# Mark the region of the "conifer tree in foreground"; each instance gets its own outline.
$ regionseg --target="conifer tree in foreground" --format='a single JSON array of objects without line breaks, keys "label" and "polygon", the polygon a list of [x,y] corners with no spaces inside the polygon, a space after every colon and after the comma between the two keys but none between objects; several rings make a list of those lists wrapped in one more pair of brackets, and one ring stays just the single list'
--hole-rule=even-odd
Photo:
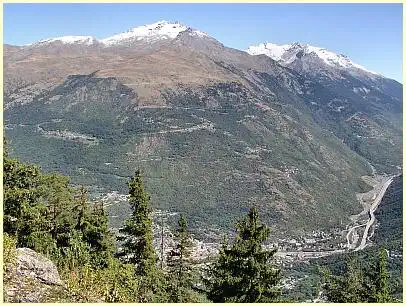
[{"label": "conifer tree in foreground", "polygon": [[95,267],[107,267],[114,255],[115,251],[115,245],[114,236],[109,229],[108,216],[105,210],[102,202],[93,203],[89,201],[87,188],[81,186],[77,192],[75,199],[76,204],[75,204],[74,209],[78,215],[75,229],[82,234],[83,239],[88,246],[92,265]]},{"label": "conifer tree in foreground", "polygon": [[367,293],[365,289],[365,277],[361,269],[361,266],[358,258],[353,258],[348,260],[346,267],[345,275],[336,276],[331,274],[328,270],[324,270],[323,273],[325,280],[325,282],[323,286],[325,291],[324,292],[329,302],[342,303],[357,303],[362,302],[367,300]]},{"label": "conifer tree in foreground", "polygon": [[124,227],[118,231],[126,236],[119,239],[125,239],[122,247],[122,251],[119,255],[127,262],[136,265],[137,275],[147,275],[151,271],[156,269],[157,256],[156,255],[152,245],[153,237],[152,228],[151,209],[149,203],[149,195],[145,192],[141,176],[140,175],[140,171],[136,171],[135,175],[128,184],[129,188],[129,202],[132,212],[131,217],[125,221]]},{"label": "conifer tree in foreground", "polygon": [[264,250],[261,245],[268,238],[270,231],[268,227],[260,222],[257,210],[251,207],[247,217],[237,223],[237,234],[231,246],[224,242],[220,251],[220,255],[217,261],[211,269],[208,284],[209,289],[208,298],[215,302],[231,302],[240,303],[263,302],[276,302],[281,292],[276,288],[280,278],[280,271],[270,262],[276,253],[276,249],[270,250]]},{"label": "conifer tree in foreground", "polygon": [[393,302],[394,300],[390,294],[389,283],[389,273],[387,269],[388,261],[386,250],[380,249],[376,262],[366,268],[362,269],[359,259],[357,257],[353,258],[348,261],[345,273],[341,275],[333,275],[327,270],[323,271],[325,281],[324,288],[324,294],[329,302],[340,303],[347,303],[370,302],[376,303]]},{"label": "conifer tree in foreground", "polygon": [[387,253],[385,249],[380,249],[378,258],[377,267],[377,275],[375,278],[376,282],[375,283],[375,287],[374,302],[383,303],[388,302],[392,302],[394,301],[390,293],[389,284],[389,279],[390,275],[387,268],[388,264],[388,257]]},{"label": "conifer tree in foreground", "polygon": [[191,236],[188,230],[187,222],[185,217],[181,214],[178,224],[178,228],[175,234],[176,246],[168,254],[167,264],[171,275],[170,296],[172,302],[190,302],[191,294],[190,290],[191,286],[190,267],[187,261],[190,254],[190,248],[192,245]]},{"label": "conifer tree in foreground", "polygon": [[157,262],[158,258],[152,245],[153,239],[151,211],[149,203],[150,197],[145,191],[139,169],[137,170],[134,177],[129,181],[129,202],[132,212],[131,217],[125,221],[124,226],[118,231],[125,236],[118,237],[119,240],[124,240],[121,251],[118,255],[123,259],[125,263],[129,263],[135,265],[135,275],[139,280],[139,302],[149,302],[153,300],[154,292],[156,289],[156,283],[158,275]]}]

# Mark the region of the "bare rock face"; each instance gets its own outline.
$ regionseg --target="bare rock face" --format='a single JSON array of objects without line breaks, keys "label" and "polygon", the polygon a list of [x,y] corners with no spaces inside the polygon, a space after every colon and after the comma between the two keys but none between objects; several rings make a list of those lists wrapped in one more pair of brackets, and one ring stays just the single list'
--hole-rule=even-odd
[{"label": "bare rock face", "polygon": [[42,303],[57,302],[72,302],[76,301],[66,288],[60,277],[55,264],[50,260],[44,256],[28,248],[19,248],[17,251],[17,256],[15,264],[10,264],[7,268],[7,272],[4,278],[4,302]]},{"label": "bare rock face", "polygon": [[28,248],[17,248],[17,253],[16,276],[28,276],[43,283],[50,285],[58,285],[62,286],[63,284],[56,267],[54,263],[50,260],[44,256]]}]

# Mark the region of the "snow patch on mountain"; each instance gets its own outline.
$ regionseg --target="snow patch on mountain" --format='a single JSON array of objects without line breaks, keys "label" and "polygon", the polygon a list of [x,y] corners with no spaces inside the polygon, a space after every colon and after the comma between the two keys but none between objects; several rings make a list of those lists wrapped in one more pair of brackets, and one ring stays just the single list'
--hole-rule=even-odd
[{"label": "snow patch on mountain", "polygon": [[63,37],[59,37],[42,40],[36,43],[37,44],[42,44],[40,45],[56,42],[60,42],[64,44],[78,44],[91,45],[97,42],[97,39],[93,37],[89,36],[61,36]]},{"label": "snow patch on mountain", "polygon": [[136,27],[124,33],[121,33],[101,40],[102,43],[106,45],[112,45],[119,44],[125,42],[143,40],[151,41],[163,39],[172,39],[176,37],[179,33],[185,31],[187,27],[178,23],[171,23],[164,21],[160,21],[152,24]]},{"label": "snow patch on mountain", "polygon": [[258,55],[263,54],[268,56],[283,65],[287,65],[297,59],[300,53],[300,56],[313,54],[320,58],[323,62],[329,66],[335,67],[337,68],[352,69],[356,68],[374,74],[378,74],[364,67],[351,61],[348,57],[342,54],[337,54],[327,50],[328,49],[313,46],[306,44],[295,43],[291,44],[279,45],[267,42],[254,46],[250,46],[247,51],[250,55]]},{"label": "snow patch on mountain", "polygon": [[124,45],[139,41],[152,42],[162,40],[167,40],[176,38],[179,34],[186,31],[190,35],[202,38],[208,37],[208,34],[198,30],[193,29],[178,22],[169,22],[164,20],[152,24],[136,27],[131,29],[126,32],[115,35],[99,40],[90,36],[64,36],[42,40],[32,44],[26,45],[27,46],[41,46],[54,43],[73,44],[92,45],[98,43],[105,46]]},{"label": "snow patch on mountain", "polygon": [[280,61],[282,60],[282,56],[293,46],[288,44],[282,45],[278,45],[271,43],[263,43],[256,46],[250,46],[247,51],[249,54],[253,55],[257,55],[264,54],[270,57],[276,61]]},{"label": "snow patch on mountain", "polygon": [[193,30],[189,32],[190,35],[195,36],[202,37],[200,38],[208,37],[208,34],[204,32],[202,32],[198,30]]},{"label": "snow patch on mountain", "polygon": [[[177,37],[180,33],[190,29],[181,23],[175,22],[160,21],[155,23],[147,25],[140,26],[132,29],[124,33],[118,34],[101,40],[102,43],[108,46],[132,42],[135,41],[144,41],[151,42],[160,40],[165,39],[173,39]],[[207,36],[207,34],[196,30],[192,30],[189,34],[202,37]]]}]

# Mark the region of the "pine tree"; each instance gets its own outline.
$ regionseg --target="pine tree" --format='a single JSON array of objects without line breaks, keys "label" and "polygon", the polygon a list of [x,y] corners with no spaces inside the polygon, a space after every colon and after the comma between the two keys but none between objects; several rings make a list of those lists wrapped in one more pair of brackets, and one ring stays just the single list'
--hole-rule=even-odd
[{"label": "pine tree", "polygon": [[109,230],[107,213],[104,209],[102,202],[98,203],[91,203],[88,198],[88,192],[86,188],[82,186],[78,191],[75,198],[76,203],[74,210],[77,215],[77,219],[75,229],[82,234],[82,239],[89,247],[91,265],[96,268],[105,267],[107,266],[115,253],[115,249],[113,235]]},{"label": "pine tree", "polygon": [[57,253],[50,256],[57,261],[59,266],[80,266],[87,262],[89,255],[89,250],[87,245],[83,241],[81,233],[75,229],[77,222],[77,211],[75,208],[75,203],[73,194],[73,190],[69,186],[69,178],[58,174],[42,174],[42,186],[43,200],[47,206],[47,212],[46,217],[50,225],[50,233],[52,238],[55,242],[57,249]]},{"label": "pine tree", "polygon": [[24,164],[14,159],[4,156],[3,164],[4,212],[4,232],[14,235],[17,239],[17,247],[34,247],[28,244],[33,243],[33,238],[41,237],[43,233],[47,231],[48,227],[48,223],[45,217],[47,208],[45,204],[42,200],[42,177],[38,167]]},{"label": "pine tree", "polygon": [[157,264],[158,258],[152,245],[153,239],[151,211],[149,203],[150,198],[145,191],[139,169],[137,170],[134,177],[129,181],[129,202],[132,212],[131,217],[125,221],[124,226],[118,231],[125,236],[118,237],[119,240],[123,240],[122,249],[118,255],[123,259],[125,263],[129,263],[135,265],[135,275],[140,278],[139,297],[139,302],[151,302],[154,298],[154,292],[158,291],[157,284],[158,277]]},{"label": "pine tree", "polygon": [[74,200],[71,187],[69,189],[69,178],[56,174],[43,174],[42,179],[43,183],[42,188],[44,196],[43,197],[48,209],[47,214],[47,219],[49,220],[51,228],[51,235],[57,242],[59,248],[69,247],[71,234],[75,230],[76,220],[75,216],[76,212]]},{"label": "pine tree", "polygon": [[178,228],[175,235],[176,244],[174,248],[168,253],[167,262],[171,276],[170,294],[171,302],[190,302],[192,293],[191,290],[191,279],[190,272],[191,268],[188,262],[188,258],[190,255],[190,248],[192,244],[191,236],[189,232],[186,218],[181,214],[178,224]]},{"label": "pine tree", "polygon": [[362,302],[365,298],[366,293],[364,287],[364,275],[359,261],[356,257],[350,264],[345,278],[347,290],[346,302],[353,303]]},{"label": "pine tree", "polygon": [[340,303],[356,303],[365,301],[366,297],[365,285],[364,276],[358,259],[359,258],[355,257],[351,259],[347,259],[346,269],[344,274],[336,276],[331,274],[330,271],[326,270],[323,271],[325,282],[324,287],[324,292],[329,302]]},{"label": "pine tree", "polygon": [[340,303],[379,302],[393,302],[389,288],[389,273],[387,269],[387,257],[386,250],[381,249],[376,264],[370,264],[363,268],[362,268],[358,257],[347,259],[346,270],[342,275],[332,275],[327,269],[323,272],[325,281],[324,288],[324,293],[329,302]]},{"label": "pine tree", "polygon": [[89,226],[89,211],[88,190],[83,186],[81,186],[77,192],[75,196],[76,205],[75,205],[74,209],[77,213],[77,220],[75,228],[78,231],[84,233]]},{"label": "pine tree", "polygon": [[263,302],[272,302],[277,301],[280,292],[276,287],[280,278],[280,270],[275,267],[271,262],[277,249],[263,250],[262,243],[268,239],[270,231],[268,227],[260,223],[258,213],[255,208],[251,208],[247,217],[237,223],[237,234],[231,247],[225,240],[221,249],[219,258],[210,271],[208,298],[215,302],[231,302],[240,303]]},{"label": "pine tree", "polygon": [[90,247],[92,254],[91,256],[92,264],[97,267],[104,267],[108,266],[114,256],[116,252],[116,246],[115,235],[111,232],[109,228],[109,224],[108,215],[104,207],[102,202],[98,202],[93,204],[91,212],[91,217],[89,222],[90,226],[84,237],[86,242],[90,245]]},{"label": "pine tree", "polygon": [[374,296],[375,300],[374,302],[381,303],[389,302],[393,302],[393,299],[390,293],[389,284],[389,279],[390,275],[387,268],[388,262],[388,258],[387,253],[385,249],[380,249],[378,258],[377,267],[377,274],[375,278],[375,292]]}]

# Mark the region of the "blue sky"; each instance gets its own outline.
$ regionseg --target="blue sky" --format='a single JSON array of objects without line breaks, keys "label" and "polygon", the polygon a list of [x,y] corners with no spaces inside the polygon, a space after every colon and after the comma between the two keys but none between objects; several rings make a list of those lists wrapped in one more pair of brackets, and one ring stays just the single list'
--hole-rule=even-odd
[{"label": "blue sky", "polygon": [[384,75],[402,82],[402,4],[274,4],[267,4],[4,4],[4,43],[21,45],[47,38],[66,35],[89,35],[102,38],[125,31],[136,26],[155,22],[160,20],[177,21],[206,32],[227,46],[245,50],[251,45],[267,41],[279,44],[297,42],[308,43],[315,46],[324,47],[331,51],[347,55],[355,62]]}]

